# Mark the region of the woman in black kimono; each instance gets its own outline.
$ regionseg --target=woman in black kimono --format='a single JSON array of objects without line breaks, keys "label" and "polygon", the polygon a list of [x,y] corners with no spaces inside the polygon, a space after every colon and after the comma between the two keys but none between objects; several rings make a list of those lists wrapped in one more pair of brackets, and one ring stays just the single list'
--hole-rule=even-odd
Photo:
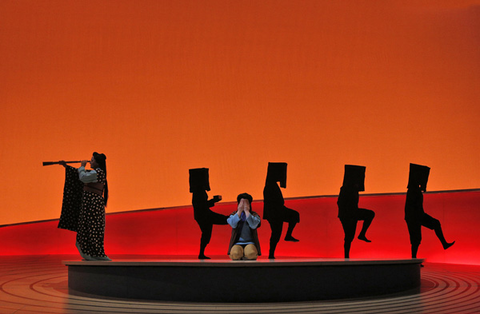
[{"label": "woman in black kimono", "polygon": [[[66,228],[77,232],[76,242],[76,246],[82,258],[88,261],[107,261],[111,260],[106,255],[104,251],[105,215],[105,208],[108,198],[108,191],[106,165],[106,155],[94,152],[90,161],[85,160],[81,161],[81,166],[77,169],[79,181],[83,182],[83,191],[81,203],[78,215],[78,225],[73,228]],[[76,170],[68,165],[64,162],[60,162],[63,166],[71,168],[70,171]],[[86,170],[85,167],[89,161],[92,170]]]}]

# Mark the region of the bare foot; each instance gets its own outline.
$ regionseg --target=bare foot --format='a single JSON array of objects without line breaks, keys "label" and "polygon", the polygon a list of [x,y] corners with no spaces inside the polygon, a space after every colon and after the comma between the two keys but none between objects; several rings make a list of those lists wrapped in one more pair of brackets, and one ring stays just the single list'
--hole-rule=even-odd
[{"label": "bare foot", "polygon": [[360,240],[370,243],[371,241],[372,240],[368,240],[363,234],[363,236],[359,235],[358,238]]},{"label": "bare foot", "polygon": [[294,242],[298,242],[300,241],[292,236],[288,236],[290,237],[285,237],[285,239],[283,240],[288,241]]},{"label": "bare foot", "polygon": [[445,250],[452,246],[454,246],[452,245],[456,242],[454,241],[450,243],[447,243],[447,244],[443,246]]}]

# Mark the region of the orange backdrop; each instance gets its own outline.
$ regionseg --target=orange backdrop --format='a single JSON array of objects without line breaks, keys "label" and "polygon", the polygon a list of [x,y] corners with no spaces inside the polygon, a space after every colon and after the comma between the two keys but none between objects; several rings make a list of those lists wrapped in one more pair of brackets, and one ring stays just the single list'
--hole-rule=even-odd
[{"label": "orange backdrop", "polygon": [[0,2],[0,131],[1,190],[0,225],[59,217],[64,173],[60,166],[41,167],[41,161],[65,159],[89,159],[93,150],[107,154],[110,199],[107,212],[184,205],[189,204],[188,168],[210,167],[211,194],[222,194],[227,201],[246,191],[261,200],[268,161],[283,161],[289,164],[286,197],[337,194],[341,184],[345,162],[367,166],[366,192],[405,192],[410,161],[432,167],[429,190],[480,188],[479,131],[480,105],[480,1],[329,1],[311,0],[289,1],[223,0],[127,1],[5,0]]}]

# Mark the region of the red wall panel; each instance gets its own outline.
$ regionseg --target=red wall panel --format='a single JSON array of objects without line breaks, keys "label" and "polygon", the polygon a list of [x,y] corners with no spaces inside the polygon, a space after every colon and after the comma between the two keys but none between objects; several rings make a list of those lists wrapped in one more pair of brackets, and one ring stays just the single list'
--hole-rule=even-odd
[{"label": "red wall panel", "polygon": [[[193,209],[189,206],[165,209],[120,213],[107,215],[105,246],[108,255],[162,255],[181,256],[190,255],[194,257],[198,254],[200,230],[193,218]],[[480,236],[479,220],[480,190],[426,193],[424,199],[424,207],[427,213],[440,220],[447,240],[457,243],[445,252],[433,231],[423,228],[423,239],[418,256],[432,262],[468,264],[480,264],[480,249],[478,243]],[[301,220],[294,232],[294,236],[301,240],[297,243],[281,241],[277,247],[276,253],[277,257],[308,257],[341,258],[343,254],[343,230],[337,217],[336,196],[286,200],[286,205],[300,212]],[[405,194],[361,195],[359,206],[375,210],[376,216],[367,234],[373,243],[367,243],[357,240],[352,243],[351,258],[410,258],[409,238],[403,215]],[[75,233],[56,228],[58,221],[41,222],[0,227],[0,255],[45,254],[76,254],[75,244]],[[231,229],[227,226],[214,226],[212,240],[206,250],[206,255],[225,258]],[[270,231],[268,221],[262,220],[259,235],[263,252],[263,259],[267,256]],[[236,203],[219,203],[212,209],[223,214],[229,214],[235,210]],[[262,215],[263,205],[261,200],[253,203],[253,209]]]}]

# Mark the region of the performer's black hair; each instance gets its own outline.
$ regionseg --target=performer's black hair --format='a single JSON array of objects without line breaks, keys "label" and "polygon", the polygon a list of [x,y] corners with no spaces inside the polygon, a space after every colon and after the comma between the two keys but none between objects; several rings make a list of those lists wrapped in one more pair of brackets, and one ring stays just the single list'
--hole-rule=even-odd
[{"label": "performer's black hair", "polygon": [[251,206],[252,201],[253,203],[253,198],[250,194],[246,193],[242,193],[237,196],[237,203],[239,203],[241,199],[247,199],[249,202]]},{"label": "performer's black hair", "polygon": [[105,174],[105,185],[104,194],[105,206],[107,205],[108,195],[108,183],[107,179],[106,160],[106,155],[102,153],[100,153],[94,152],[93,155],[94,158],[97,163],[98,163],[99,167],[99,168],[103,170]]}]

